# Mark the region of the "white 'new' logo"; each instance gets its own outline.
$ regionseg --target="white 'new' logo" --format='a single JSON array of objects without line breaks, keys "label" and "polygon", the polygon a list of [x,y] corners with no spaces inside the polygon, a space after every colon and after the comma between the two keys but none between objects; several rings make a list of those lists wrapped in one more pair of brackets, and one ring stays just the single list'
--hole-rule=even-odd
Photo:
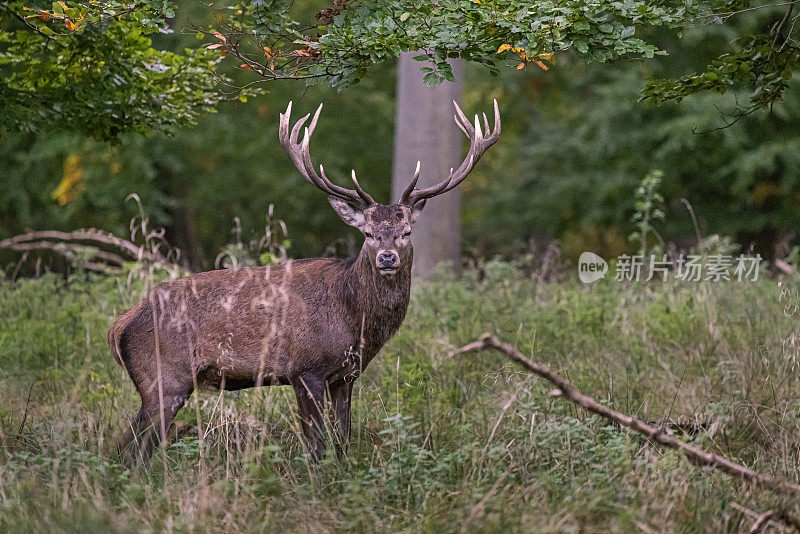
[{"label": "white 'new' logo", "polygon": [[579,258],[578,267],[580,280],[584,283],[589,284],[594,282],[604,277],[608,269],[608,264],[603,258],[591,252],[582,252]]}]

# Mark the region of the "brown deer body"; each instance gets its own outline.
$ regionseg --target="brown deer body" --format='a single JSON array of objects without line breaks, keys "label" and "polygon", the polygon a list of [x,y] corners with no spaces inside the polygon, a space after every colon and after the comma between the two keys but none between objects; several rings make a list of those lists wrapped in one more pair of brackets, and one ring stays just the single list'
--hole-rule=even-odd
[{"label": "brown deer body", "polygon": [[403,323],[409,300],[413,252],[410,241],[411,225],[427,199],[459,185],[483,153],[500,135],[500,120],[495,101],[495,122],[492,134],[484,114],[485,138],[477,119],[473,127],[457,107],[456,122],[472,142],[465,162],[443,182],[425,189],[415,189],[420,167],[400,201],[389,206],[377,203],[361,189],[353,173],[354,190],[339,187],[328,180],[321,166],[319,176],[311,163],[308,146],[322,106],[317,111],[300,144],[296,141],[307,115],[289,131],[290,106],[281,117],[280,138],[285,150],[306,179],[329,195],[329,202],[345,222],[360,229],[366,238],[358,257],[343,260],[324,258],[291,261],[278,266],[205,272],[157,286],[141,301],[118,317],[108,332],[109,345],[117,361],[125,367],[142,400],[141,409],[118,446],[129,459],[147,461],[154,447],[164,436],[177,413],[195,389],[231,390],[270,385],[292,385],[296,395],[304,434],[312,457],[319,460],[325,449],[323,412],[327,393],[337,453],[341,455],[349,435],[352,382]]}]

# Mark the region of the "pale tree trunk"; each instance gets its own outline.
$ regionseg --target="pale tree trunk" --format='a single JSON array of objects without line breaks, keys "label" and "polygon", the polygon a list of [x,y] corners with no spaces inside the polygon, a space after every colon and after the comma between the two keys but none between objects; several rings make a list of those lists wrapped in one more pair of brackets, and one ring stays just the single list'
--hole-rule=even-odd
[{"label": "pale tree trunk", "polygon": [[[454,123],[452,100],[460,103],[463,85],[463,62],[458,60],[451,62],[456,82],[445,82],[435,87],[427,87],[422,83],[421,63],[413,60],[414,53],[403,53],[398,63],[392,190],[393,201],[398,199],[412,178],[417,161],[421,161],[421,171],[418,187],[430,185],[446,178],[451,167],[457,167],[463,158],[462,149],[463,135]],[[447,261],[457,270],[460,265],[461,246],[460,239],[460,194],[457,188],[441,196],[429,200],[414,228],[412,238],[414,249],[414,273],[422,277],[429,275],[437,264]]]}]

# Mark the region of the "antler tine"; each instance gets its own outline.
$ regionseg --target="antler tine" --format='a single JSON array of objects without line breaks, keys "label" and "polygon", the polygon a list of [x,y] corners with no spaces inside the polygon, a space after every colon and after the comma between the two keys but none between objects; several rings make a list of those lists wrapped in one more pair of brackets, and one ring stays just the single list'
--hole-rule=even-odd
[{"label": "antler tine", "polygon": [[472,132],[473,128],[468,119],[454,99],[453,102],[458,118],[457,122],[459,122],[467,132],[467,137],[471,137]]},{"label": "antler tine", "polygon": [[[313,163],[310,157],[310,136],[309,128],[305,128],[303,139],[299,145],[300,149],[300,158],[302,167],[295,162],[296,166],[307,179],[311,183],[329,195],[333,195],[347,200],[347,198],[334,191],[331,185],[334,185],[327,178],[324,172],[322,165],[320,165],[320,175],[315,172]],[[300,120],[304,122],[308,115]]]},{"label": "antler tine", "polygon": [[285,113],[280,114],[279,131],[279,139],[286,152],[296,167],[307,181],[327,194],[364,207],[375,204],[374,200],[363,190],[353,176],[357,191],[336,185],[326,176],[323,166],[320,164],[320,174],[316,173],[310,155],[310,139],[316,127],[322,108],[322,103],[317,109],[308,127],[304,127],[304,134],[302,140],[298,143],[299,133],[310,116],[310,113],[304,116],[289,130],[290,117],[292,109],[292,102],[289,102]]},{"label": "antler tine", "polygon": [[407,203],[416,185],[420,175],[421,163],[418,159],[415,172],[411,181],[408,186],[403,193],[400,200],[401,203]]},{"label": "antler tine", "polygon": [[418,190],[413,188],[407,189],[400,201],[412,207],[418,201],[447,192],[456,187],[463,181],[486,150],[496,142],[501,132],[501,123],[498,104],[495,98],[493,103],[495,115],[494,120],[494,128],[490,129],[488,118],[483,112],[483,131],[481,131],[480,117],[476,114],[474,118],[474,123],[469,120],[455,101],[453,102],[456,113],[454,117],[457,126],[470,140],[470,148],[463,162],[454,172],[451,168],[448,178],[435,185]]},{"label": "antler tine", "polygon": [[363,200],[369,204],[375,204],[375,202],[371,196],[362,189],[356,177],[354,168],[351,172],[351,178],[354,184],[357,193]]},{"label": "antler tine", "polygon": [[[294,126],[291,131],[290,138],[289,138],[292,143],[297,143],[299,135],[300,130],[302,129],[304,124],[307,120],[309,118],[309,114],[306,115],[300,118]],[[308,128],[305,128],[306,136],[308,136]]]},{"label": "antler tine", "polygon": [[496,99],[493,99],[494,111],[494,120],[495,118],[494,128],[492,132],[492,137],[499,137],[501,130],[501,122],[500,118],[499,107]]},{"label": "antler tine", "polygon": [[453,115],[455,123],[458,127],[464,134],[465,136],[469,138],[470,136],[466,129],[462,124],[457,115]]},{"label": "antler tine", "polygon": [[321,102],[315,113],[311,123],[308,128],[309,137],[313,133],[316,127],[318,119],[320,115],[323,105]]},{"label": "antler tine", "polygon": [[279,140],[283,143],[285,136],[288,131],[288,117],[291,112],[292,102],[290,101],[287,108],[286,112],[279,114]]}]

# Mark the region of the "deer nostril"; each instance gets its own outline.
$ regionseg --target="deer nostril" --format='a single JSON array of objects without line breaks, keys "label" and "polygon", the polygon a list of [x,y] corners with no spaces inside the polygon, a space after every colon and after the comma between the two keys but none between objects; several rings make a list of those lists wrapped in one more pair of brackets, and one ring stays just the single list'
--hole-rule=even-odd
[{"label": "deer nostril", "polygon": [[386,253],[380,253],[377,258],[379,266],[392,267],[398,263],[399,260],[398,255],[392,252]]}]

